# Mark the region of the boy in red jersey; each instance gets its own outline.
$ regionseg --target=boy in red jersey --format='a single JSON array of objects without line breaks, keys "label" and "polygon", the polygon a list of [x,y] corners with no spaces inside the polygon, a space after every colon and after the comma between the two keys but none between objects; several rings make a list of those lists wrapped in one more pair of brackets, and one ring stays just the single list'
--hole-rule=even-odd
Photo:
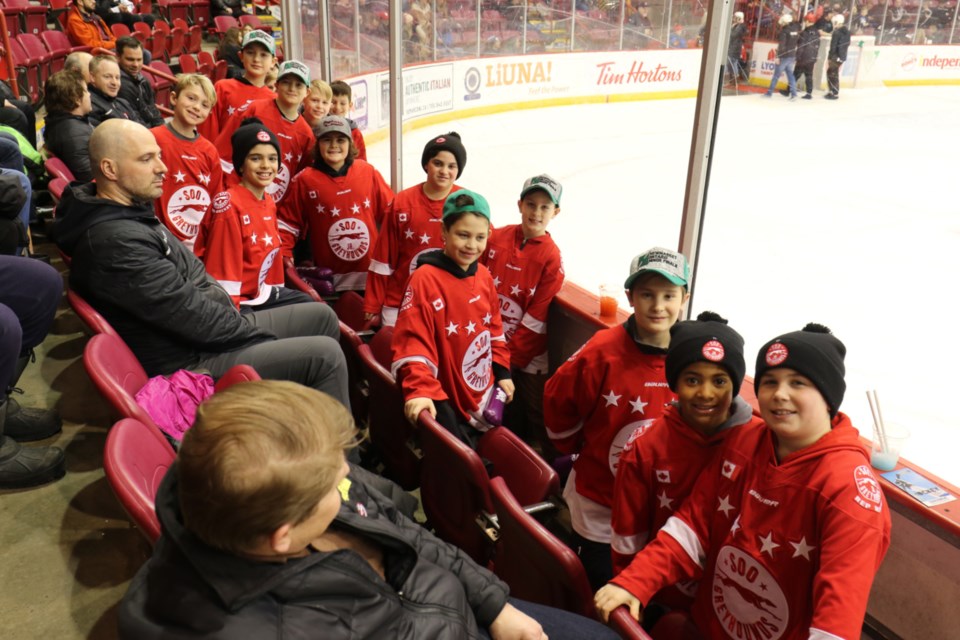
[{"label": "boy in red jersey", "polygon": [[329,113],[333,96],[330,85],[325,81],[318,79],[313,79],[309,85],[307,97],[303,104],[303,116],[311,128],[317,126],[323,118]]},{"label": "boy in red jersey", "polygon": [[346,119],[350,126],[352,139],[357,151],[357,157],[365,161],[367,160],[364,138],[356,122],[349,117],[350,111],[352,107],[352,90],[349,84],[343,81],[334,81],[330,85],[333,96],[329,111],[330,115],[339,115]]},{"label": "boy in red jersey", "polygon": [[243,37],[240,55],[244,68],[244,74],[242,78],[220,80],[215,84],[216,98],[216,105],[209,117],[199,128],[201,134],[213,143],[217,140],[221,128],[238,109],[258,99],[274,98],[276,94],[265,85],[266,75],[275,63],[275,44],[273,38],[262,31],[253,30]]},{"label": "boy in red jersey", "polygon": [[393,337],[393,372],[403,389],[407,419],[415,424],[422,410],[428,410],[445,428],[473,448],[480,433],[492,428],[481,415],[496,387],[500,387],[511,401],[515,387],[510,377],[509,356],[499,311],[499,302],[491,274],[478,260],[484,251],[490,228],[490,210],[486,200],[478,194],[462,189],[448,196],[444,204],[442,230],[444,249],[423,255],[418,268],[409,279]]},{"label": "boy in red jersey", "polygon": [[364,290],[373,246],[377,239],[377,229],[393,197],[392,192],[376,169],[356,156],[347,121],[339,116],[327,115],[315,130],[317,137],[314,165],[301,171],[291,183],[289,191],[281,204],[279,215],[284,260],[293,260],[293,249],[297,240],[308,238],[314,264],[332,269],[335,291]]},{"label": "boy in red jersey", "polygon": [[543,418],[543,393],[548,371],[547,346],[547,317],[550,304],[563,285],[564,275],[560,251],[547,230],[547,226],[560,212],[561,184],[545,173],[525,180],[518,203],[522,223],[502,227],[493,231],[482,261],[490,270],[498,291],[505,333],[510,351],[513,376],[517,389],[517,401],[512,407],[507,420],[511,427],[525,423],[527,433],[540,443],[541,451],[548,460],[553,459],[557,453],[546,434]]},{"label": "boy in red jersey", "polygon": [[[739,429],[758,429],[762,420],[753,415],[751,406],[738,395],[745,372],[742,337],[728,325],[726,320],[711,312],[702,312],[696,320],[679,322],[673,328],[665,365],[666,378],[671,390],[677,394],[678,400],[667,407],[663,415],[647,429],[637,431],[624,448],[617,470],[612,515],[613,538],[611,542],[614,574],[622,571],[686,499],[703,469],[708,465],[725,440]],[[662,590],[655,600],[666,607],[689,609],[696,584],[682,583]]]},{"label": "boy in red jersey", "polygon": [[675,397],[668,387],[664,370],[671,329],[688,299],[689,264],[681,253],[658,247],[634,258],[624,286],[634,314],[622,325],[599,331],[548,380],[544,396],[544,416],[548,435],[561,453],[579,453],[564,489],[564,497],[570,509],[575,546],[594,588],[599,588],[611,578],[611,511],[616,467],[623,448],[636,430],[649,426]]},{"label": "boy in red jersey", "polygon": [[277,94],[275,98],[257,100],[241,108],[223,125],[216,143],[227,185],[232,186],[238,182],[231,160],[233,156],[231,140],[234,132],[243,120],[253,117],[258,118],[280,141],[280,166],[273,183],[266,191],[279,206],[293,176],[309,165],[314,139],[312,130],[300,113],[310,80],[308,67],[299,61],[288,60],[281,65],[277,82]]},{"label": "boy in red jersey", "polygon": [[641,607],[658,589],[683,579],[699,578],[701,583],[689,618],[676,613],[658,624],[687,637],[732,638],[761,637],[779,640],[818,638],[859,638],[872,580],[888,548],[891,524],[881,487],[870,468],[868,455],[848,417],[838,411],[844,395],[844,345],[823,326],[809,323],[803,330],[783,334],[765,344],[758,353],[754,383],[765,427],[758,430],[737,429],[698,480],[690,497],[631,564],[595,595],[595,603],[602,618],[624,603],[637,618]]},{"label": "boy in red jersey", "polygon": [[209,213],[215,197],[222,190],[222,175],[219,157],[212,143],[198,134],[197,129],[209,115],[216,102],[216,94],[209,79],[199,74],[180,74],[170,99],[174,114],[170,122],[151,129],[167,168],[162,194],[154,202],[156,216],[179,239],[189,248],[196,250],[195,241],[203,220]]},{"label": "boy in red jersey", "polygon": [[278,170],[281,146],[276,136],[257,119],[244,120],[232,138],[233,162],[241,183],[231,187],[215,201],[209,223],[205,223],[202,236],[204,245],[203,258],[206,269],[231,296],[242,311],[311,300],[306,294],[283,288],[284,274],[280,256],[281,244],[276,217],[276,206],[268,192],[269,186],[273,184]]},{"label": "boy in red jersey", "polygon": [[385,216],[370,264],[364,307],[367,320],[387,326],[394,326],[407,281],[417,267],[419,256],[442,247],[441,217],[447,195],[460,188],[453,183],[463,172],[467,156],[459,135],[454,131],[433,138],[425,146],[421,158],[422,166],[427,175],[426,181],[397,193]]}]

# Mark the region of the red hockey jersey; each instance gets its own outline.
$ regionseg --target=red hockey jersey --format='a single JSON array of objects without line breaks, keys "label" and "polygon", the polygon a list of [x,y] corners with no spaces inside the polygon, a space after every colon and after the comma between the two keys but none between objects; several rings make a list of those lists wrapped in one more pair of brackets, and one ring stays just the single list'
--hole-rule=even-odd
[{"label": "red hockey jersey", "polygon": [[299,115],[296,121],[290,121],[281,112],[274,98],[255,101],[238,109],[222,126],[215,145],[221,160],[226,186],[233,186],[239,184],[239,177],[233,164],[232,136],[243,120],[249,117],[258,117],[266,127],[277,136],[281,148],[279,169],[273,184],[267,190],[275,202],[279,205],[288,189],[292,177],[308,166],[312,157],[311,150],[315,142],[312,130],[303,117]]},{"label": "red hockey jersey", "polygon": [[161,156],[167,168],[160,197],[154,201],[156,216],[178,238],[189,248],[194,249],[196,237],[205,216],[209,214],[216,195],[223,190],[220,162],[213,144],[201,136],[186,140],[166,124],[151,129],[161,151]]},{"label": "red hockey jersey", "polygon": [[[610,518],[616,469],[623,448],[636,430],[649,427],[664,411],[667,404],[675,399],[665,380],[665,353],[644,353],[625,325],[599,331],[547,381],[544,394],[544,417],[548,435],[559,451],[566,453],[580,452],[564,494],[568,498],[574,529],[581,535],[597,542],[608,543],[611,535]],[[588,499],[593,505],[578,504],[577,496]]]},{"label": "red hockey jersey", "polygon": [[218,138],[221,128],[232,115],[240,108],[256,100],[265,99],[274,99],[277,95],[266,86],[256,87],[243,78],[237,79],[224,79],[215,83],[216,103],[209,116],[198,128],[201,135],[213,142]]},{"label": "red hockey jersey", "polygon": [[[683,420],[676,405],[669,405],[663,415],[646,430],[638,431],[635,438],[627,443],[620,459],[616,475],[612,516],[613,535],[611,542],[614,575],[626,568],[638,551],[652,539],[692,491],[697,479],[727,438],[740,429],[759,429],[762,422],[743,399],[735,398],[734,412],[728,421],[710,437],[705,437]],[[666,588],[657,596],[657,600],[674,608],[689,608],[695,588],[693,582]]]},{"label": "red hockey jersey", "polygon": [[443,255],[438,251],[424,257],[421,265],[410,278],[402,301],[392,342],[393,356],[392,371],[401,384],[405,398],[426,397],[436,400],[449,400],[456,411],[481,432],[492,427],[482,419],[482,412],[495,386],[493,363],[509,368],[509,354],[502,328],[497,294],[488,270],[477,262],[462,278],[443,267]]},{"label": "red hockey jersey", "polygon": [[[365,313],[380,314],[383,326],[395,326],[398,311],[408,279],[418,265],[419,257],[442,246],[441,227],[442,211],[445,200],[432,200],[425,195],[422,183],[398,193],[385,214],[383,224],[373,251],[367,278],[364,307]],[[461,189],[455,184],[451,192]]]},{"label": "red hockey jersey", "polygon": [[276,206],[267,193],[261,201],[243,186],[236,185],[216,199],[209,223],[204,225],[203,240],[204,244],[203,259],[207,272],[216,279],[231,296],[236,304],[258,305],[268,300],[273,286],[284,286],[284,271],[279,255],[281,244],[276,217]]},{"label": "red hockey jersey", "polygon": [[759,637],[771,640],[822,638],[859,638],[872,580],[888,548],[891,524],[882,489],[870,467],[868,456],[848,418],[842,412],[834,419],[832,431],[812,445],[777,461],[775,435],[768,429],[737,429],[696,484],[689,498],[654,539],[613,582],[626,589],[645,602],[661,587],[683,579],[700,578],[700,586],[692,610],[693,618],[704,637],[738,639]]},{"label": "red hockey jersey", "polygon": [[334,177],[311,166],[298,174],[291,183],[289,192],[280,205],[279,217],[284,256],[291,256],[297,239],[308,238],[315,264],[333,269],[335,290],[364,290],[373,247],[377,239],[377,228],[386,210],[393,198],[393,194],[378,171],[362,160],[354,160],[344,175]]},{"label": "red hockey jersey", "polygon": [[547,317],[550,304],[562,287],[564,275],[560,252],[549,233],[542,236],[525,240],[521,224],[516,224],[493,230],[485,252],[481,260],[491,270],[499,295],[504,328],[511,354],[512,367],[532,373],[548,373],[547,349]]}]

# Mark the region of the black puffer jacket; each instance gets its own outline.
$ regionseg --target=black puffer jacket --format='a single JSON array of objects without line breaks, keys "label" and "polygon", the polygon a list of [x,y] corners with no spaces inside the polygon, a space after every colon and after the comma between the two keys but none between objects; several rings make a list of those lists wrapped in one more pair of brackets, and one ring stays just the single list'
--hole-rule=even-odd
[{"label": "black puffer jacket", "polygon": [[157,220],[151,202],[128,206],[97,197],[95,184],[72,184],[65,191],[56,213],[55,239],[59,248],[72,257],[70,285],[96,308],[117,331],[135,354],[149,375],[168,374],[182,368],[193,368],[204,354],[226,352],[273,339],[273,335],[245,320],[221,286],[207,274],[201,261]]},{"label": "black puffer jacket", "polygon": [[155,94],[150,82],[142,73],[135,77],[121,68],[121,86],[118,96],[127,102],[137,112],[140,119],[145,126],[150,127],[158,126],[164,123],[164,119],[157,108]]},{"label": "black puffer jacket", "polygon": [[798,22],[794,21],[782,27],[779,36],[777,53],[777,57],[784,58],[796,57],[797,53],[797,47],[801,30],[801,26]]},{"label": "black puffer jacket", "polygon": [[831,39],[828,55],[828,60],[840,63],[846,62],[848,50],[851,40],[851,36],[849,31],[844,25],[834,30]]},{"label": "black puffer jacket", "polygon": [[94,128],[86,116],[78,116],[64,112],[56,111],[48,114],[46,118],[44,133],[44,146],[54,155],[65,163],[78,181],[87,182],[93,180],[89,156],[88,144]]},{"label": "black puffer jacket", "polygon": [[352,476],[347,500],[343,501],[333,526],[375,540],[384,551],[385,582],[357,552],[342,549],[332,552],[318,552],[280,564],[250,561],[208,547],[184,529],[177,499],[177,467],[173,464],[159,489],[156,505],[163,532],[150,561],[137,573],[118,611],[121,639],[163,638],[168,640],[202,638],[210,640],[305,639],[457,640],[477,637],[477,626],[488,627],[507,603],[507,586],[456,549],[398,513],[390,501]]},{"label": "black puffer jacket", "polygon": [[811,25],[809,26],[800,33],[797,49],[797,65],[811,65],[815,63],[818,56],[820,41],[820,34],[816,27]]},{"label": "black puffer jacket", "polygon": [[95,127],[105,120],[116,118],[129,119],[143,124],[139,114],[128,102],[119,96],[112,98],[92,85],[88,85],[91,101],[92,109],[88,116],[90,123]]}]

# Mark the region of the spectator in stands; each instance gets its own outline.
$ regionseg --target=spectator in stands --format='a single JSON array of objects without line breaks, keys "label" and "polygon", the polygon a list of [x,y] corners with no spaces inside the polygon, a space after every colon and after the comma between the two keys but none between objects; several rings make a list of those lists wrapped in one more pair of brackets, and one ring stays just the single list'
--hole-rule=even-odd
[{"label": "spectator in stands", "polygon": [[546,173],[525,180],[517,204],[521,220],[519,224],[500,226],[491,232],[486,251],[481,260],[493,275],[500,301],[504,332],[510,352],[511,371],[516,388],[515,402],[510,405],[505,423],[516,432],[524,434],[525,439],[538,444],[543,455],[550,462],[558,455],[546,433],[543,416],[543,394],[549,371],[547,324],[549,307],[563,285],[564,275],[560,250],[547,230],[548,226],[560,213],[562,185]]},{"label": "spectator in stands", "polygon": [[149,79],[144,76],[141,72],[144,62],[142,45],[137,39],[131,36],[125,36],[118,39],[116,44],[117,58],[119,64],[121,85],[118,96],[126,101],[137,113],[141,122],[150,128],[163,124],[164,120],[157,107],[154,90]]},{"label": "spectator in stands", "polygon": [[267,192],[278,206],[283,201],[292,177],[310,165],[315,138],[312,130],[300,113],[310,80],[308,67],[300,61],[286,60],[279,69],[277,97],[254,101],[242,107],[222,126],[220,135],[215,143],[225,172],[224,179],[225,188],[240,183],[239,172],[232,162],[237,157],[232,145],[232,136],[245,118],[256,118],[278,137],[281,148],[279,168]]},{"label": "spectator in stands", "polygon": [[835,14],[832,19],[833,31],[827,57],[827,69],[828,91],[824,98],[834,100],[838,99],[839,89],[839,74],[842,64],[846,61],[851,38],[848,28],[844,26],[844,18],[842,14]]},{"label": "spectator in stands", "polygon": [[652,22],[649,16],[649,3],[645,1],[632,3],[633,11],[627,19],[627,23],[631,28],[628,33],[630,41],[638,48],[647,48],[653,45],[653,40]]},{"label": "spectator in stands", "polygon": [[96,6],[95,13],[108,25],[118,24],[123,24],[132,30],[135,23],[140,22],[146,23],[152,30],[155,20],[155,16],[148,14],[143,14],[137,13],[135,4],[129,0],[96,0]]},{"label": "spectator in stands", "polygon": [[91,82],[90,71],[90,63],[93,57],[89,52],[79,51],[70,54],[65,58],[63,71],[72,71],[83,78],[84,83],[88,84]]},{"label": "spectator in stands", "polygon": [[242,37],[240,28],[236,26],[231,26],[227,30],[221,40],[218,50],[218,58],[226,61],[228,66],[227,78],[239,78],[243,76],[244,71],[242,62],[240,56]]},{"label": "spectator in stands", "polygon": [[634,313],[623,324],[599,331],[575,354],[560,366],[547,383],[544,398],[544,417],[548,433],[560,453],[578,454],[564,489],[564,497],[569,507],[574,535],[574,548],[580,556],[592,587],[599,588],[612,576],[611,553],[611,522],[614,482],[619,457],[632,436],[661,416],[667,403],[676,398],[667,386],[664,367],[672,329],[689,297],[687,290],[690,274],[689,264],[683,254],[667,249],[656,247],[633,258],[624,287]]},{"label": "spectator in stands", "polygon": [[244,37],[241,48],[241,58],[244,68],[244,74],[242,78],[220,80],[215,85],[217,101],[210,115],[199,128],[200,133],[210,141],[215,142],[224,123],[242,106],[259,99],[275,98],[276,94],[265,86],[266,75],[275,65],[275,43],[273,38],[262,31],[256,30],[250,32]]},{"label": "spectator in stands", "polygon": [[303,116],[308,124],[313,128],[329,113],[333,96],[331,86],[326,82],[319,79],[313,79],[310,84],[307,97],[303,104]]},{"label": "spectator in stands", "polygon": [[357,157],[365,162],[367,158],[364,138],[357,122],[350,118],[350,112],[352,108],[352,88],[346,81],[338,80],[330,84],[333,97],[329,111],[330,115],[337,115],[346,119],[350,127],[352,140],[357,150]]},{"label": "spectator in stands", "polygon": [[250,364],[263,378],[292,380],[324,392],[349,406],[346,363],[339,345],[339,323],[330,306],[313,302],[241,314],[223,288],[206,273],[200,260],[155,218],[152,201],[161,194],[166,169],[152,133],[138,123],[114,118],[97,127],[89,143],[95,183],[69,185],[57,210],[55,236],[59,248],[71,257],[70,286],[93,305],[120,334],[149,375],[170,374],[182,368],[205,369],[218,378],[235,364]]},{"label": "spectator in stands", "polygon": [[781,75],[785,72],[788,80],[789,96],[791,100],[796,99],[796,79],[794,73],[797,54],[797,47],[801,30],[792,13],[786,12],[779,18],[780,31],[776,53],[776,59],[777,63],[773,73],[769,87],[764,96],[768,98],[772,96]]},{"label": "spectator in stands", "polygon": [[239,179],[213,207],[208,221],[204,221],[202,258],[208,273],[217,279],[243,312],[311,301],[307,294],[284,287],[284,266],[280,258],[281,244],[277,218],[277,207],[270,193],[276,175],[282,166],[282,144],[277,135],[256,118],[246,118],[233,133],[230,146],[232,152],[231,165]]},{"label": "spectator in stands", "polygon": [[28,234],[31,209],[32,188],[31,183],[24,171],[24,159],[17,141],[12,135],[6,132],[0,132],[0,175],[3,179],[0,191],[0,215],[3,232],[0,253],[7,255],[20,255],[33,253]]},{"label": "spectator in stands", "polygon": [[463,172],[467,159],[467,153],[457,132],[449,132],[432,138],[425,146],[421,156],[422,167],[426,174],[426,181],[397,193],[385,214],[371,258],[364,303],[365,319],[374,324],[394,327],[409,277],[418,266],[418,258],[427,250],[443,247],[441,217],[447,196],[460,188],[455,182]]},{"label": "spectator in stands", "polygon": [[210,5],[212,17],[223,15],[230,16],[238,18],[244,14],[243,5],[244,7],[244,0],[211,0]]},{"label": "spectator in stands", "polygon": [[119,95],[121,84],[120,69],[115,57],[107,55],[94,57],[90,64],[91,82],[89,86],[92,108],[88,118],[95,128],[99,123],[109,119],[116,118],[128,119],[141,122],[139,114],[133,106]]},{"label": "spectator in stands", "polygon": [[497,640],[605,640],[618,637],[610,628],[572,613],[509,598],[507,585],[468,557],[405,516],[361,468],[348,465],[344,452],[355,446],[356,430],[349,412],[324,395],[286,383],[261,381],[240,384],[212,397],[198,408],[196,424],[186,434],[177,459],[161,483],[156,502],[163,535],[151,560],[138,572],[120,606],[119,629],[121,639],[210,637],[257,638],[321,637],[325,640],[388,638],[395,640],[490,638]]},{"label": "spectator in stands", "polygon": [[736,11],[733,16],[733,23],[731,29],[728,48],[726,69],[730,82],[740,79],[741,69],[742,54],[744,39],[747,33],[747,28],[744,22],[744,12]]},{"label": "spectator in stands", "polygon": [[673,29],[668,38],[668,48],[673,49],[687,48],[687,42],[684,33],[684,29],[682,25],[676,24]]},{"label": "spectator in stands", "polygon": [[96,0],[74,0],[74,5],[68,13],[66,25],[66,32],[72,44],[76,46],[100,47],[106,49],[114,49],[116,41],[111,31],[104,21],[95,13],[96,5]]},{"label": "spectator in stands", "polygon": [[490,210],[487,201],[477,193],[461,189],[450,194],[444,203],[442,229],[444,248],[426,253],[420,259],[418,269],[410,276],[398,316],[392,343],[393,357],[392,370],[402,388],[405,401],[404,414],[415,425],[422,411],[427,411],[443,426],[467,445],[475,448],[481,433],[493,427],[482,414],[496,391],[505,393],[505,402],[511,402],[515,390],[510,371],[510,355],[504,334],[495,283],[488,269],[480,263],[490,231]]},{"label": "spectator in stands", "polygon": [[0,107],[0,125],[6,125],[18,131],[35,149],[37,145],[35,111],[29,101],[18,99],[5,81],[0,81],[0,99],[3,103]]},{"label": "spectator in stands", "polygon": [[171,96],[171,103],[174,113],[170,122],[151,129],[162,154],[170,179],[165,180],[162,193],[155,201],[156,215],[176,237],[199,256],[201,255],[195,243],[202,226],[223,186],[221,162],[214,145],[198,133],[197,128],[208,116],[216,101],[215,91],[209,79],[201,74],[180,74]]},{"label": "spectator in stands", "polygon": [[[24,488],[53,481],[65,475],[64,452],[56,447],[40,447],[22,448],[19,442],[35,441],[53,436],[61,430],[61,421],[55,413],[20,406],[10,394],[32,357],[33,349],[43,341],[51,326],[62,296],[62,277],[54,268],[37,260],[5,255],[0,257],[0,393],[2,397],[0,404],[0,489]],[[16,187],[16,183],[0,177],[0,200],[7,204],[11,194],[8,189]]]},{"label": "spectator in stands", "polygon": [[76,180],[87,182],[93,179],[88,148],[88,144],[94,128],[89,122],[88,115],[91,110],[91,97],[86,84],[80,75],[72,71],[63,70],[50,76],[45,85],[45,104],[47,111],[44,139],[44,143],[49,152],[64,162],[73,174]]}]

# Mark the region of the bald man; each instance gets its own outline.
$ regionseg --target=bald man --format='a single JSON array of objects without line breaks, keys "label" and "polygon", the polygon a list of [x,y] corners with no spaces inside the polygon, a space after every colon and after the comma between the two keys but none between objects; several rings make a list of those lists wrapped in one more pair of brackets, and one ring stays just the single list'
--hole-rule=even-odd
[{"label": "bald man", "polygon": [[[235,307],[228,293],[205,271],[202,262],[155,218],[152,201],[160,195],[167,170],[153,135],[144,126],[129,120],[111,119],[96,128],[88,145],[95,182],[68,186],[56,214],[55,238],[60,249],[72,257],[69,285],[94,306],[121,335],[149,375],[169,374],[181,369],[206,369],[218,378],[235,364],[249,364],[264,378],[295,381],[327,393],[349,406],[346,365],[339,343],[339,323],[328,304],[309,302],[244,313]],[[212,215],[229,211],[227,193],[215,194]]]},{"label": "bald man", "polygon": [[78,51],[68,55],[65,60],[63,70],[76,72],[83,77],[85,83],[91,83],[90,66],[93,57],[89,52]]}]

